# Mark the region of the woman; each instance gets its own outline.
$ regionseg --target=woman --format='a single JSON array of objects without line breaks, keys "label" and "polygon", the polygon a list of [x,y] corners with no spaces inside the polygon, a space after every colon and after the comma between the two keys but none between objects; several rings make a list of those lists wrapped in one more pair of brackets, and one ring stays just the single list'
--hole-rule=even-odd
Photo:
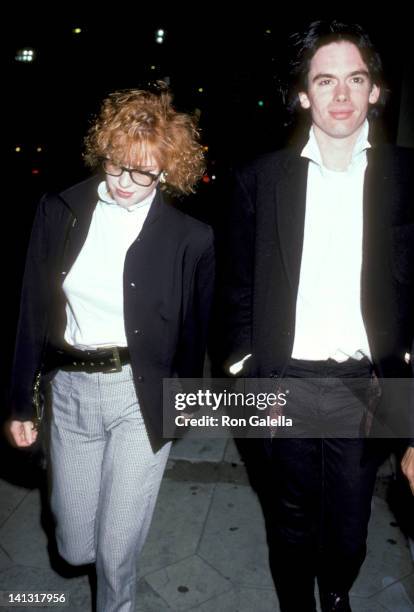
[{"label": "woman", "polygon": [[12,439],[18,447],[30,446],[37,436],[32,415],[33,383],[40,369],[51,371],[51,506],[57,522],[56,536],[60,553],[71,564],[96,563],[98,611],[135,610],[135,563],[147,534],[171,443],[162,438],[162,379],[175,376],[188,377],[201,376],[213,282],[213,250],[211,229],[164,203],[161,191],[166,188],[185,194],[191,192],[204,171],[203,155],[191,117],[175,112],[168,91],[162,87],[157,93],[141,90],[117,91],[105,99],[98,117],[86,139],[86,162],[103,170],[104,179],[94,176],[57,195],[45,195],[40,203],[34,223],[25,272],[12,383],[12,416],[9,427]]}]

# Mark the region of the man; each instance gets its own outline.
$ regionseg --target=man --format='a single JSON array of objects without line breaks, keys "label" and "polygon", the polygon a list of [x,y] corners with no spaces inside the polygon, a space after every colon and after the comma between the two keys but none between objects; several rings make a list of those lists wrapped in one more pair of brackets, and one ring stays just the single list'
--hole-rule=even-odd
[{"label": "man", "polygon": [[[236,173],[235,201],[230,229],[222,308],[226,365],[233,374],[256,377],[291,377],[302,381],[286,406],[304,424],[308,414],[319,423],[333,425],[334,437],[275,437],[271,443],[271,460],[274,466],[272,488],[274,506],[268,528],[271,568],[282,611],[315,611],[314,585],[317,577],[323,611],[350,610],[348,594],[365,557],[367,528],[378,462],[373,441],[359,436],[363,415],[372,408],[367,398],[378,393],[377,379],[411,377],[408,360],[413,338],[414,316],[413,280],[414,274],[414,168],[412,151],[370,145],[368,118],[383,101],[381,60],[361,26],[322,21],[312,23],[306,32],[293,38],[295,56],[291,65],[291,101],[311,116],[309,139],[303,150],[290,149],[267,155]],[[414,493],[414,439],[401,464]],[[357,380],[357,389],[343,381]]]}]

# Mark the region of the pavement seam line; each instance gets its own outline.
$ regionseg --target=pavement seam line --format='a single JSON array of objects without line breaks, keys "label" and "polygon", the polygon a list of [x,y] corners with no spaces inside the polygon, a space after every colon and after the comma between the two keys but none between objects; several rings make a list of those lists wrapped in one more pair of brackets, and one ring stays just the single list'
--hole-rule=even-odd
[{"label": "pavement seam line", "polygon": [[5,520],[1,523],[0,524],[0,530],[2,529],[14,514],[30,493],[35,490],[40,488],[36,487],[35,488],[27,490],[26,494],[24,494],[22,498],[12,510],[11,512]]}]

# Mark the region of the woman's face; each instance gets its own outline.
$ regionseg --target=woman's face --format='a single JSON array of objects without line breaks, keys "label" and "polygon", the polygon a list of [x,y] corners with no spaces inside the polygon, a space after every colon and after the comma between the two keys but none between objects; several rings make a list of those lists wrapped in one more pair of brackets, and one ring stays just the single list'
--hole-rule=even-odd
[{"label": "woman's face", "polygon": [[[127,208],[141,202],[154,191],[159,181],[159,177],[160,169],[155,159],[151,154],[145,157],[145,163],[138,165],[122,167],[119,166],[109,160],[106,164],[106,182],[109,193],[120,207]],[[129,173],[127,170],[135,171]],[[120,174],[115,177],[114,174]],[[155,180],[152,180],[153,176]]]}]

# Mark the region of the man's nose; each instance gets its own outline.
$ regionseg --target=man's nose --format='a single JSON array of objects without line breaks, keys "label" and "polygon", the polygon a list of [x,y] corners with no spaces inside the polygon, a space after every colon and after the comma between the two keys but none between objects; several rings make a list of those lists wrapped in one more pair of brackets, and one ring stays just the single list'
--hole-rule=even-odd
[{"label": "man's nose", "polygon": [[338,83],[335,90],[335,100],[339,102],[343,102],[348,100],[349,98],[349,90],[348,86],[344,83]]}]

